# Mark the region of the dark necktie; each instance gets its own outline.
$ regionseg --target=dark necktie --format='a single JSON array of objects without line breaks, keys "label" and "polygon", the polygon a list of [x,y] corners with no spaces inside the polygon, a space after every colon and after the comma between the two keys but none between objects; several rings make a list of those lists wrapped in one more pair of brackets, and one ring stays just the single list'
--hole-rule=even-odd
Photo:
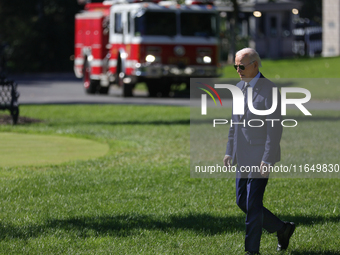
[{"label": "dark necktie", "polygon": [[247,82],[246,81],[243,87],[242,92],[245,96],[248,86],[249,88],[249,83]]},{"label": "dark necktie", "polygon": [[246,112],[247,108],[247,88],[251,85],[247,82],[246,81],[242,90],[244,97],[244,112]]}]

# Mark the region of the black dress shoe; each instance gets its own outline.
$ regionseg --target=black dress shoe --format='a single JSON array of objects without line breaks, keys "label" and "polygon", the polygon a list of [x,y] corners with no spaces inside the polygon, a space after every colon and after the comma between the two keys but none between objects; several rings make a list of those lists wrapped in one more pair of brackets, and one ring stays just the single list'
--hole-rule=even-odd
[{"label": "black dress shoe", "polygon": [[244,254],[247,255],[260,255],[260,253],[258,252],[250,252],[248,251]]},{"label": "black dress shoe", "polygon": [[288,247],[290,238],[294,232],[295,228],[295,224],[292,222],[284,222],[286,227],[284,232],[280,234],[277,234],[278,240],[277,252],[278,251],[282,251],[287,249]]}]

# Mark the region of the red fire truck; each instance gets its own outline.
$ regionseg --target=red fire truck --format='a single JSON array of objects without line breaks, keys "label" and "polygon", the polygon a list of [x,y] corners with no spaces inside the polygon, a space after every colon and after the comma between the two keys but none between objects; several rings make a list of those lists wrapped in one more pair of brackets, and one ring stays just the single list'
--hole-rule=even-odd
[{"label": "red fire truck", "polygon": [[111,85],[117,85],[122,88],[122,95],[126,97],[132,96],[133,89],[137,82],[146,82],[150,96],[168,95],[172,84],[190,83],[190,77],[216,77],[220,74],[218,44],[218,13],[212,5],[195,4],[192,0],[190,5],[179,5],[170,1],[158,2],[126,2],[122,0],[98,2],[85,4],[85,10],[75,16],[75,54],[74,69],[76,77],[83,78],[85,91],[90,94],[98,93],[107,94]]}]

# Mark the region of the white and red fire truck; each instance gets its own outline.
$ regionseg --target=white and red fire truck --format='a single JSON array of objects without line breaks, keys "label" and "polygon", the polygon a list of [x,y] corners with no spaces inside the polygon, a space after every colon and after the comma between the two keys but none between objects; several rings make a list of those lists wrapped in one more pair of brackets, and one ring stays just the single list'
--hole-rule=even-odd
[{"label": "white and red fire truck", "polygon": [[98,93],[107,94],[111,85],[117,85],[121,87],[125,97],[132,96],[133,89],[137,82],[146,82],[150,96],[168,95],[172,84],[190,83],[190,77],[217,77],[220,73],[219,62],[218,17],[217,12],[212,5],[195,4],[192,0],[190,5],[178,5],[170,1],[160,2],[142,2],[132,3],[118,0],[118,1],[105,1],[101,3],[89,3],[85,5],[85,10],[75,16],[75,53],[74,70],[77,78],[83,78],[85,91],[90,94]]}]

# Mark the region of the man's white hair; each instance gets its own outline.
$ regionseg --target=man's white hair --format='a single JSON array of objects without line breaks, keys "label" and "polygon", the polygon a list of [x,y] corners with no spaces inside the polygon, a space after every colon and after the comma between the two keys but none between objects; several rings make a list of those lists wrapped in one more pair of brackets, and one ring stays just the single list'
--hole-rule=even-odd
[{"label": "man's white hair", "polygon": [[261,59],[257,51],[251,48],[244,48],[242,49],[237,52],[236,52],[235,56],[240,55],[248,55],[250,59],[250,61],[257,61],[259,67],[262,67],[261,60]]}]

